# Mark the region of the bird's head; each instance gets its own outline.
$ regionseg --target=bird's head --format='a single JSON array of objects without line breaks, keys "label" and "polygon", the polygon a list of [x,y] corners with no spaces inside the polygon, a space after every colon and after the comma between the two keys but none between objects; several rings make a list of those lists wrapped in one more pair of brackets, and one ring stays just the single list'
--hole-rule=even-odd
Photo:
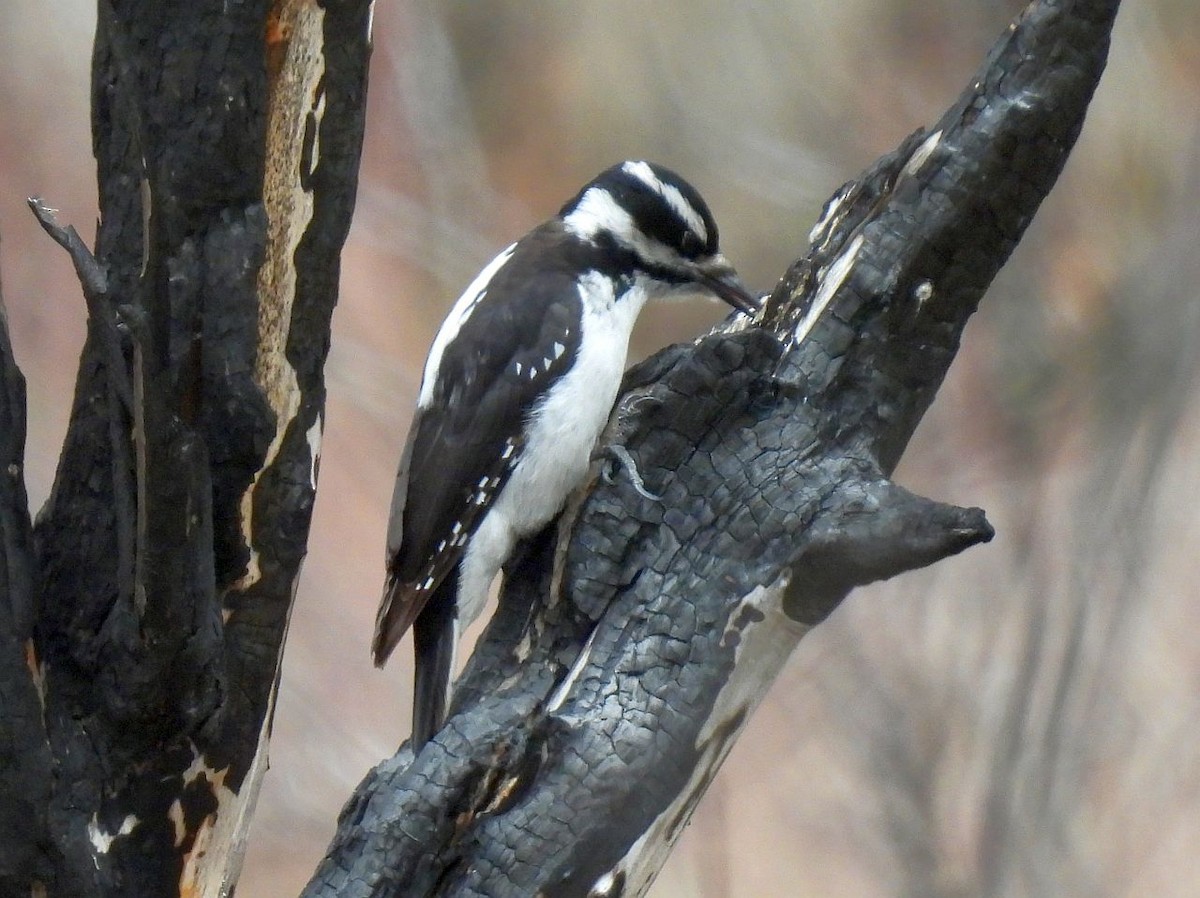
[{"label": "bird's head", "polygon": [[717,225],[708,206],[696,189],[670,169],[644,161],[627,161],[607,169],[582,188],[560,211],[560,219],[569,231],[612,252],[615,258],[624,258],[642,279],[650,298],[686,293],[704,292],[715,296],[737,309],[751,315],[759,305],[720,251]]}]

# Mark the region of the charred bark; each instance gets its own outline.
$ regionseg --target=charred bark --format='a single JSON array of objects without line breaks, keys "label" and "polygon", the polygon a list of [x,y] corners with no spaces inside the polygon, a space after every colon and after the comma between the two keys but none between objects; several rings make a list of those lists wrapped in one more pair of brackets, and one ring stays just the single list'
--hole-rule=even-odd
[{"label": "charred bark", "polygon": [[889,477],[954,358],[965,324],[1061,171],[1104,67],[1117,0],[1039,0],[1002,37],[962,95],[935,125],[914,135],[831,198],[803,256],[784,276],[755,323],[734,321],[690,346],[674,347],[631,372],[607,439],[629,453],[651,497],[602,452],[591,481],[561,517],[509,567],[499,607],[458,685],[447,726],[415,758],[406,746],[368,775],[344,811],[331,850],[305,892],[306,896],[609,896],[642,894],[761,696],[796,643],[856,586],[921,567],[992,537],[981,510],[955,508],[910,494]]},{"label": "charred bark", "polygon": [[227,894],[237,877],[246,829],[265,762],[279,664],[314,498],[324,399],[323,372],[342,249],[353,206],[365,108],[368,2],[182,3],[100,0],[93,66],[93,133],[102,211],[94,253],[39,200],[30,203],[47,232],[69,252],[82,284],[89,318],[70,422],[52,493],[31,532],[21,475],[24,399],[7,338],[0,342],[0,406],[6,474],[0,487],[0,589],[0,688],[4,695],[0,752],[16,761],[0,766],[0,875],[5,894],[130,896]]}]

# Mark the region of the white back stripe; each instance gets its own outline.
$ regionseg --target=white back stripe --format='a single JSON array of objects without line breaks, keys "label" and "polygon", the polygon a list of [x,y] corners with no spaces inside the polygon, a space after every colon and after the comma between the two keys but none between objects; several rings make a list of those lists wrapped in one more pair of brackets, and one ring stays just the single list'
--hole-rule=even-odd
[{"label": "white back stripe", "polygon": [[441,361],[446,348],[455,338],[478,304],[484,297],[491,280],[511,257],[517,244],[513,243],[496,256],[476,277],[457,300],[435,337],[426,362],[418,402],[418,408],[427,409],[431,403]]}]

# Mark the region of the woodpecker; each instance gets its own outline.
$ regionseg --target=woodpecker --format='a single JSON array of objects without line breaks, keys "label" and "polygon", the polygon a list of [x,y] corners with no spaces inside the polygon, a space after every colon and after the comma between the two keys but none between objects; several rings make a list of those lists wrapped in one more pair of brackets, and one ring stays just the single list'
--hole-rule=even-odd
[{"label": "woodpecker", "polygon": [[382,666],[410,625],[414,631],[416,667],[412,746],[416,751],[440,728],[447,707],[457,632],[481,613],[491,584],[519,540],[538,531],[559,512],[570,492],[585,479],[590,457],[615,402],[635,320],[647,300],[704,292],[750,315],[758,305],[719,250],[717,226],[706,203],[692,186],[669,169],[643,161],[628,161],[603,171],[551,218],[496,256],[464,291],[436,335],[426,361],[416,409],[396,478],[387,537],[387,577],[372,646],[375,665]]}]

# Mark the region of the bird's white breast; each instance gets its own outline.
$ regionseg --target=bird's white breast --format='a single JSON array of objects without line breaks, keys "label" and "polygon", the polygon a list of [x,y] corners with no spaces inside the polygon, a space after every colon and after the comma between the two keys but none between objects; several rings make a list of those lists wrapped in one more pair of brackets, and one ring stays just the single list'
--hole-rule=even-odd
[{"label": "bird's white breast", "polygon": [[533,409],[526,423],[525,444],[516,467],[467,546],[460,581],[459,610],[464,622],[473,619],[483,607],[488,588],[517,541],[537,531],[553,517],[586,475],[592,452],[612,410],[624,370],[632,328],[647,297],[644,288],[636,282],[621,298],[614,297],[612,280],[591,271],[580,280],[579,290],[582,300],[581,341],[575,362]]},{"label": "bird's white breast", "polygon": [[631,332],[646,295],[638,286],[618,299],[613,294],[612,281],[593,272],[581,279],[582,314],[580,347],[574,364],[533,409],[527,422],[526,443],[522,456],[496,506],[522,537],[541,527],[558,511],[568,495],[585,476],[592,451],[613,407],[625,366]]}]

